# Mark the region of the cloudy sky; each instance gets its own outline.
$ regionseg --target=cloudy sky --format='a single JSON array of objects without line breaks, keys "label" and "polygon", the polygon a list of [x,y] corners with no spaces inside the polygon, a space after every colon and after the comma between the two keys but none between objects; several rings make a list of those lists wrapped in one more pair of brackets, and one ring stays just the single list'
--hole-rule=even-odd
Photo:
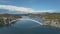
[{"label": "cloudy sky", "polygon": [[0,0],[0,13],[14,13],[18,14],[23,13],[38,13],[45,12],[49,12],[53,13],[54,12],[58,12],[59,14],[60,10],[60,0]]}]

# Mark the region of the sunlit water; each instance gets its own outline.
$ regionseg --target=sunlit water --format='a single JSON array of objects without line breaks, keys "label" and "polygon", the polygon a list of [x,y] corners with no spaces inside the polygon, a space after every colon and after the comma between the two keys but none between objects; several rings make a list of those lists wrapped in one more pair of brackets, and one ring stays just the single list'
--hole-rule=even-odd
[{"label": "sunlit water", "polygon": [[[14,24],[12,24],[8,26],[0,27],[0,34],[60,34],[60,29],[57,29],[53,27],[43,26],[42,26],[39,24],[32,21],[26,20],[19,20]],[[29,18],[34,19],[38,21],[43,22],[43,20],[38,18],[28,17],[22,17],[25,18]]]}]

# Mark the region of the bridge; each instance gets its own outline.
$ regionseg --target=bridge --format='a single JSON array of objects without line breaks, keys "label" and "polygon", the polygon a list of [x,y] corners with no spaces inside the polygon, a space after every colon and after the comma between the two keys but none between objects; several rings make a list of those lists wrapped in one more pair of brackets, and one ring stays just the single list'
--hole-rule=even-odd
[{"label": "bridge", "polygon": [[26,18],[28,19],[24,18],[19,18],[21,19],[15,19],[17,20],[10,21],[10,23],[15,21],[18,20],[27,20],[32,21],[41,25],[44,25],[38,21],[32,19]]}]

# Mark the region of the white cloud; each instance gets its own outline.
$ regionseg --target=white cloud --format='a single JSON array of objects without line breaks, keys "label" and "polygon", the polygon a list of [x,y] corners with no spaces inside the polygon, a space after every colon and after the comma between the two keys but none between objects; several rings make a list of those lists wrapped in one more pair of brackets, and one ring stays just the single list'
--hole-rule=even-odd
[{"label": "white cloud", "polygon": [[34,13],[45,12],[54,12],[56,10],[35,10],[31,8],[20,7],[9,5],[0,5],[0,9],[5,9],[11,11],[20,11],[30,13]]}]

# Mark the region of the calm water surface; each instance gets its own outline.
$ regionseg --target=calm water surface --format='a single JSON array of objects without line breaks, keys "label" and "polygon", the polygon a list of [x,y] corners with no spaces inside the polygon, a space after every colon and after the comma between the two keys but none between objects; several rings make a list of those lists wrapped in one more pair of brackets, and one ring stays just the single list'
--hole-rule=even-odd
[{"label": "calm water surface", "polygon": [[[32,21],[26,20],[20,20],[18,21],[14,24],[12,24],[8,26],[0,27],[0,34],[60,34],[60,29],[52,28],[54,27],[43,26],[39,25],[39,24]],[[43,20],[38,18],[28,17],[22,17],[25,18],[30,18],[36,20],[40,22],[43,22]]]}]

